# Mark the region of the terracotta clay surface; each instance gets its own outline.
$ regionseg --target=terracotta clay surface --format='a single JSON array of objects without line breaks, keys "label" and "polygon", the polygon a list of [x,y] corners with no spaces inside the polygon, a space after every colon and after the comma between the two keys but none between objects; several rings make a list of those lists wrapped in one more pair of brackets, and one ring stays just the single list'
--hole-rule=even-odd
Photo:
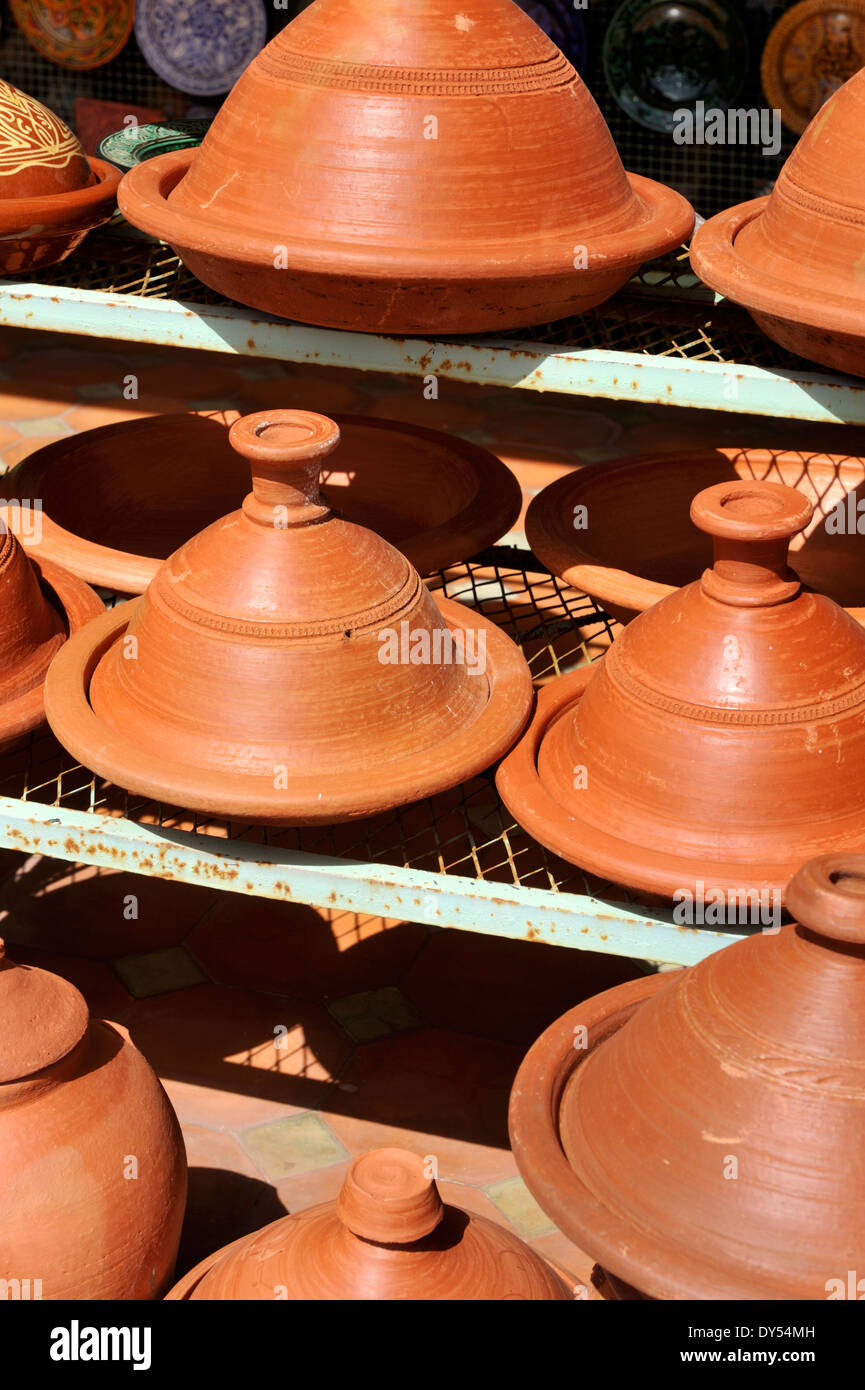
[{"label": "terracotta clay surface", "polygon": [[[55,442],[31,455],[4,480],[6,496],[41,499],[41,541],[28,551],[55,561],[88,580],[125,593],[142,593],[164,559],[198,531],[239,505],[249,485],[249,466],[229,445],[228,428],[238,417],[238,411],[158,416],[103,427]],[[518,518],[521,502],[520,486],[505,465],[483,448],[436,430],[355,416],[337,415],[342,441],[334,466],[325,465],[321,492],[334,509],[349,520],[374,527],[407,556],[422,574],[465,560],[499,539]]]},{"label": "terracotta clay surface", "polygon": [[567,859],[618,883],[673,896],[680,892],[753,890],[776,900],[796,866],[816,853],[856,847],[861,841],[865,796],[865,631],[852,617],[826,597],[804,591],[787,561],[787,545],[811,520],[811,504],[801,493],[774,482],[742,481],[718,484],[698,494],[692,505],[692,521],[714,539],[715,561],[701,579],[673,593],[633,620],[598,664],[554,680],[538,697],[536,715],[519,745],[500,767],[496,784],[515,819],[541,842]]},{"label": "terracotta clay surface", "polygon": [[120,1026],[90,1019],[86,1003],[75,987],[55,974],[10,962],[0,942],[0,1149],[3,1155],[4,1200],[0,1223],[0,1279],[40,1279],[43,1299],[119,1300],[160,1298],[172,1279],[186,1197],[186,1161],[179,1126],[157,1077]]},{"label": "terracotta clay surface", "polygon": [[114,783],[167,803],[220,814],[282,824],[330,823],[393,807],[456,785],[502,756],[523,728],[531,703],[531,679],[519,648],[486,618],[448,600],[435,601],[405,557],[372,532],[335,516],[317,492],[321,463],[339,442],[339,427],[325,417],[302,411],[272,411],[241,418],[231,427],[231,443],[251,466],[253,486],[241,509],[202,531],[165,562],[143,597],[104,615],[55,659],[46,684],[46,709],[53,731],[71,753]]},{"label": "terracotta clay surface", "polygon": [[284,1218],[214,1254],[186,1275],[167,1296],[171,1300],[321,1300],[325,1301],[563,1300],[571,1296],[567,1285],[526,1243],[494,1222],[444,1203],[421,1155],[390,1147],[366,1154],[352,1162],[338,1199]]},{"label": "terracotta clay surface", "polygon": [[167,154],[129,171],[120,189],[121,209],[132,223],[169,242],[202,282],[246,305],[323,326],[386,332],[475,332],[541,323],[589,309],[617,290],[643,261],[679,245],[693,230],[693,211],[681,195],[641,176],[626,174],[606,124],[586,87],[559,49],[512,0],[382,0],[360,7],[355,0],[321,0],[295,17],[250,64],[219,111],[200,149]]},{"label": "terracotta clay surface", "polygon": [[814,514],[805,529],[791,541],[790,559],[803,583],[845,606],[858,621],[865,621],[865,538],[858,532],[860,502],[865,503],[865,460],[845,455],[826,455],[764,449],[721,448],[627,458],[572,472],[548,485],[530,504],[525,523],[529,545],[543,564],[573,587],[594,597],[611,616],[623,623],[697,577],[712,560],[710,535],[689,525],[690,506],[696,490],[737,478],[773,481],[797,488],[814,506]]},{"label": "terracotta clay surface", "polygon": [[865,1165],[865,1098],[861,1084],[865,1055],[865,855],[844,853],[811,860],[793,878],[786,898],[796,923],[731,944],[688,970],[618,986],[573,1009],[545,1032],[526,1057],[513,1086],[510,1113],[511,1140],[523,1177],[550,1218],[614,1277],[642,1294],[665,1299],[825,1299],[865,1262],[865,1230],[860,1216]]},{"label": "terracotta clay surface", "polygon": [[49,664],[68,636],[105,611],[103,603],[86,584],[51,563],[32,564],[17,539],[0,525],[0,750],[43,723],[43,684]]},{"label": "terracotta clay surface", "polygon": [[74,133],[42,104],[0,79],[0,274],[22,272],[57,263],[74,250],[90,229],[110,219],[121,174],[102,160],[86,157]]},{"label": "terracotta clay surface", "polygon": [[710,219],[698,229],[691,246],[692,267],[707,285],[746,307],[766,334],[789,351],[842,372],[865,376],[865,281],[861,269],[865,252],[865,186],[850,174],[865,162],[865,70],[860,70],[826,102],[810,123],[780,173],[771,195],[742,203]]}]

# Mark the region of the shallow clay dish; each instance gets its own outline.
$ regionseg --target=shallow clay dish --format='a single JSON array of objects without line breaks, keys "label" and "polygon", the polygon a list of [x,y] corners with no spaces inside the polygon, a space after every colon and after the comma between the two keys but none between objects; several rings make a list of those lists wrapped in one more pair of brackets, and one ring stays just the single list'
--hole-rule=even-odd
[{"label": "shallow clay dish", "polygon": [[826,102],[814,117],[781,170],[771,195],[744,202],[717,215],[698,228],[691,245],[691,265],[707,285],[745,307],[766,334],[787,350],[841,372],[865,376],[865,277],[861,274],[865,249],[865,183],[850,174],[865,164],[865,71],[860,70]]},{"label": "shallow clay dish", "polygon": [[568,1287],[545,1261],[520,1238],[493,1221],[444,1204],[422,1156],[391,1147],[374,1151],[353,1160],[338,1199],[285,1217],[215,1253],[183,1277],[167,1296],[169,1300],[297,1300],[316,1301],[565,1300],[571,1297]]},{"label": "shallow clay dish", "polygon": [[89,70],[107,64],[124,48],[131,34],[134,18],[135,0],[88,0],[84,3],[72,3],[68,0],[10,0],[12,12],[17,24],[33,48],[43,57],[60,67],[75,70]]},{"label": "shallow clay dish", "polygon": [[640,1295],[664,1299],[826,1299],[865,1263],[865,1232],[861,1216],[865,1163],[865,1102],[861,1082],[865,1061],[865,855],[843,854],[811,860],[791,881],[786,901],[799,922],[731,944],[686,971],[620,985],[574,1008],[549,1028],[530,1050],[515,1080],[510,1109],[511,1142],[523,1179],[557,1228],[603,1265],[620,1297]]},{"label": "shallow clay dish", "polygon": [[584,311],[614,294],[642,262],[680,244],[692,231],[694,213],[681,195],[642,176],[626,174],[602,115],[569,61],[512,0],[417,0],[403,23],[392,5],[357,6],[356,0],[318,0],[287,25],[251,63],[219,111],[200,149],[165,155],[129,171],[120,189],[121,209],[132,224],[170,243],[190,270],[209,287],[253,308],[324,326],[382,332],[476,332],[541,323]]},{"label": "shallow clay dish", "polygon": [[97,620],[54,659],[46,686],[46,712],[55,735],[79,760],[118,785],[162,802],[235,818],[283,824],[332,823],[382,811],[454,786],[503,756],[525,724],[531,701],[531,679],[521,651],[493,623],[459,604],[434,600],[407,559],[371,531],[335,516],[318,494],[321,461],[340,441],[336,424],[314,413],[277,410],[240,418],[231,428],[231,444],[250,464],[254,484],[241,509],[200,532],[164,563],[144,595]]},{"label": "shallow clay dish", "polygon": [[[856,621],[865,622],[865,536],[849,525],[848,507],[852,507],[856,525],[862,519],[855,509],[865,498],[865,460],[848,456],[753,449],[720,449],[640,456],[583,468],[553,482],[532,500],[526,516],[526,536],[535,555],[565,582],[595,598],[611,616],[624,623],[697,577],[712,559],[711,537],[688,524],[694,492],[727,480],[755,478],[793,486],[812,502],[815,511],[805,530],[791,541],[790,559],[803,583],[846,607]],[[827,533],[826,520],[842,504],[842,530]]]},{"label": "shallow clay dish", "polygon": [[540,842],[566,859],[611,881],[673,897],[682,892],[750,890],[778,902],[795,866],[817,853],[857,847],[861,842],[865,801],[865,629],[829,599],[803,590],[787,559],[788,541],[809,523],[812,505],[801,493],[773,482],[742,481],[718,484],[699,493],[692,505],[692,521],[714,538],[714,565],[697,581],[662,599],[631,622],[596,665],[553,680],[538,696],[536,714],[521,742],[499,769],[496,785],[514,818]]},{"label": "shallow clay dish", "polygon": [[[52,559],[91,582],[126,593],[142,593],[164,559],[198,531],[240,504],[249,484],[249,467],[230,446],[228,428],[239,416],[237,411],[157,416],[98,428],[54,443],[29,456],[3,480],[6,496],[42,499],[42,542],[28,545],[28,553]],[[425,574],[464,560],[499,539],[517,519],[521,504],[520,486],[505,465],[485,449],[442,432],[358,416],[337,416],[343,442],[333,466],[324,467],[322,495],[345,518],[376,529]]]},{"label": "shallow clay dish", "polygon": [[769,105],[780,110],[782,120],[787,127],[800,134],[827,99],[865,64],[865,0],[801,0],[781,16],[769,35],[761,61],[761,82]]}]

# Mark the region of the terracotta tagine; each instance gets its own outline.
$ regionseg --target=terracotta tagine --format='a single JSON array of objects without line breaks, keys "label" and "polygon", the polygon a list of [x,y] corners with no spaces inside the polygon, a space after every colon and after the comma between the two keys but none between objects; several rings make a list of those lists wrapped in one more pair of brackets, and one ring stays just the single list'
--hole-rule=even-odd
[{"label": "terracotta tagine", "polygon": [[310,412],[280,410],[243,417],[231,426],[230,442],[251,466],[253,487],[240,509],[199,533],[163,564],[143,597],[105,614],[55,659],[46,684],[46,711],[57,738],[82,762],[118,785],[172,805],[284,825],[328,823],[367,815],[444,790],[479,772],[507,751],[525,723],[531,700],[531,679],[522,654],[497,626],[470,609],[431,595],[405,557],[372,532],[336,516],[318,494],[321,463],[340,441],[336,423]]},{"label": "terracotta tagine", "polygon": [[[149,417],[106,426],[56,441],[30,455],[4,479],[7,495],[41,499],[41,541],[29,551],[57,562],[90,581],[126,593],[141,593],[159,569],[159,563],[202,528],[240,505],[249,485],[249,465],[230,447],[228,427],[239,417],[237,410]],[[516,522],[522,504],[519,483],[497,457],[476,445],[435,430],[360,417],[338,415],[342,443],[333,467],[327,466],[321,482],[324,498],[345,518],[375,528],[406,555],[420,573],[427,574],[469,558],[497,540]]]},{"label": "terracotta tagine", "polygon": [[109,220],[113,212],[121,174],[102,160],[87,157],[75,135],[50,110],[8,83],[0,79],[0,274],[24,272],[51,265],[65,258],[79,245],[89,230]]},{"label": "terracotta tagine", "polygon": [[168,1295],[169,1300],[301,1300],[316,1301],[563,1300],[571,1297],[568,1287],[546,1262],[518,1237],[488,1219],[444,1203],[422,1157],[398,1148],[383,1148],[353,1160],[338,1199],[286,1217],[226,1247],[190,1271]]},{"label": "terracotta tagine", "polygon": [[611,616],[624,623],[697,577],[712,560],[711,536],[689,525],[690,506],[696,490],[740,478],[773,481],[797,488],[815,508],[810,523],[791,543],[791,561],[803,583],[846,607],[859,622],[865,621],[865,460],[847,455],[810,454],[789,450],[719,448],[633,457],[580,469],[554,481],[533,499],[526,516],[526,534],[533,553],[555,574],[579,591],[590,594]]},{"label": "terracotta tagine", "polygon": [[49,663],[68,637],[104,611],[104,605],[95,593],[82,581],[50,563],[32,564],[17,539],[0,524],[0,752],[39,726],[44,721],[43,686]]},{"label": "terracotta tagine", "polygon": [[583,1003],[554,1023],[532,1047],[518,1073],[511,1096],[510,1133],[515,1156],[528,1187],[554,1223],[605,1268],[619,1297],[648,1296],[664,1299],[790,1300],[844,1297],[849,1272],[865,1268],[862,1198],[865,1163],[865,854],[841,853],[811,860],[793,877],[786,900],[798,922],[736,942],[687,970],[621,985]]},{"label": "terracotta tagine", "polygon": [[130,170],[120,187],[120,208],[132,223],[169,243],[204,284],[248,306],[322,326],[382,332],[475,332],[537,324],[584,311],[611,296],[642,262],[680,244],[692,232],[694,212],[681,195],[644,177],[625,173],[604,118],[573,67],[546,34],[510,0],[321,0],[298,14],[251,63],[220,110],[199,150],[179,150]]},{"label": "terracotta tagine", "polygon": [[0,942],[0,1149],[3,1155],[4,1202],[0,1222],[0,1279],[29,1287],[20,1297],[77,1300],[149,1299],[161,1297],[172,1279],[185,1204],[187,1179],[184,1147],[176,1117],[154,1072],[119,1025],[90,1019],[86,1003],[76,987],[51,972],[10,962]]},{"label": "terracotta tagine", "polygon": [[826,597],[805,591],[787,561],[788,544],[810,521],[812,505],[801,493],[773,482],[734,481],[700,491],[690,509],[694,524],[714,538],[715,561],[699,580],[673,593],[633,620],[597,664],[556,679],[539,694],[534,719],[519,744],[498,770],[497,786],[514,818],[540,842],[564,858],[617,883],[670,896],[707,890],[759,892],[778,902],[794,867],[816,853],[852,848],[861,843],[865,800],[865,630],[848,614]]},{"label": "terracotta tagine", "polygon": [[865,185],[850,172],[861,168],[865,159],[865,70],[860,70],[826,102],[810,123],[780,173],[771,194],[743,203],[715,216],[698,229],[691,246],[692,267],[707,285],[745,307],[764,332],[785,349],[838,371],[865,376],[865,277],[861,274],[865,249]]}]

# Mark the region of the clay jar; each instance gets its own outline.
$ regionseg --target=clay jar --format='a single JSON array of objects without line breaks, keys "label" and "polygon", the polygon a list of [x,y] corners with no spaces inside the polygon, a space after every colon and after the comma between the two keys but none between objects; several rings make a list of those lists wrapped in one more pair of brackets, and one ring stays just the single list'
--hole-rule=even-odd
[{"label": "clay jar", "polygon": [[642,262],[681,243],[693,229],[693,210],[677,192],[624,170],[604,119],[575,70],[540,28],[510,0],[326,0],[299,13],[252,62],[220,110],[199,149],[174,152],[132,168],[121,183],[120,208],[132,223],[169,242],[204,284],[257,309],[329,327],[388,332],[477,332],[545,322],[589,309],[616,291]]},{"label": "clay jar", "polygon": [[511,1096],[510,1129],[514,1153],[526,1183],[554,1223],[619,1281],[646,1296],[665,1299],[819,1299],[848,1297],[848,1271],[865,1267],[865,1232],[861,1216],[865,1163],[865,1102],[861,1082],[865,1060],[865,855],[839,853],[810,861],[793,878],[786,898],[799,923],[754,935],[722,949],[688,970],[619,986],[576,1007],[550,1027],[530,1050],[517,1076]]},{"label": "clay jar", "polygon": [[861,844],[865,793],[865,630],[830,599],[804,591],[787,562],[787,543],[811,520],[811,504],[801,493],[772,482],[740,481],[719,484],[699,493],[692,505],[692,521],[714,539],[715,561],[699,580],[673,593],[633,620],[597,665],[560,677],[539,694],[536,715],[520,744],[499,769],[497,785],[509,809],[524,828],[561,856],[615,882],[664,894],[753,891],[775,902],[797,864],[817,853]]},{"label": "clay jar", "polygon": [[185,1276],[168,1295],[169,1300],[315,1300],[319,1301],[562,1300],[571,1297],[566,1284],[527,1244],[492,1221],[444,1204],[421,1156],[390,1147],[369,1153],[353,1161],[338,1199],[286,1217],[214,1254]]},{"label": "clay jar", "polygon": [[80,243],[90,229],[110,219],[121,174],[102,160],[87,157],[72,131],[48,109],[7,82],[0,80],[0,273],[26,272],[51,265],[67,257]]},{"label": "clay jar", "polygon": [[865,68],[843,85],[814,116],[783,168],[770,195],[741,204],[715,216],[698,229],[691,246],[693,268],[709,286],[746,307],[764,332],[787,350],[842,372],[865,376],[865,282],[861,270],[865,253],[865,187],[853,173],[865,163]]},{"label": "clay jar", "polygon": [[272,411],[241,418],[231,428],[230,441],[252,468],[253,488],[240,509],[202,531],[163,564],[143,597],[106,614],[54,659],[46,686],[46,712],[56,736],[79,760],[119,785],[163,802],[222,815],[281,824],[330,823],[376,812],[449,788],[482,770],[506,751],[523,727],[531,704],[531,678],[520,651],[493,623],[455,602],[434,600],[407,559],[372,532],[335,516],[318,493],[320,465],[339,442],[339,427],[324,417],[301,411]]},{"label": "clay jar", "polygon": [[43,689],[45,675],[51,660],[68,636],[104,611],[104,605],[87,585],[50,563],[44,563],[38,568],[31,563],[17,539],[0,525],[0,753],[39,726],[44,720]]},{"label": "clay jar", "polygon": [[160,1298],[172,1278],[185,1204],[187,1175],[183,1143],[176,1117],[155,1074],[119,1025],[91,1020],[83,997],[70,983],[44,970],[12,964],[0,943],[0,1149],[3,1155],[4,1199],[0,1225],[0,1279],[26,1281],[40,1280],[42,1299],[120,1300]]}]

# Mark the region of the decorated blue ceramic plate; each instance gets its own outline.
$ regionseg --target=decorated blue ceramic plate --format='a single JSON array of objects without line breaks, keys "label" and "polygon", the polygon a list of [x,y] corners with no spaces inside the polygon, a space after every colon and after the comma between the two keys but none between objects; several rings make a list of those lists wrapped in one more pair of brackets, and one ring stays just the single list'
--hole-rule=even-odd
[{"label": "decorated blue ceramic plate", "polygon": [[228,91],[267,41],[267,12],[263,0],[137,0],[135,19],[135,36],[143,55],[154,72],[170,85],[184,92],[203,96],[216,95]]}]

